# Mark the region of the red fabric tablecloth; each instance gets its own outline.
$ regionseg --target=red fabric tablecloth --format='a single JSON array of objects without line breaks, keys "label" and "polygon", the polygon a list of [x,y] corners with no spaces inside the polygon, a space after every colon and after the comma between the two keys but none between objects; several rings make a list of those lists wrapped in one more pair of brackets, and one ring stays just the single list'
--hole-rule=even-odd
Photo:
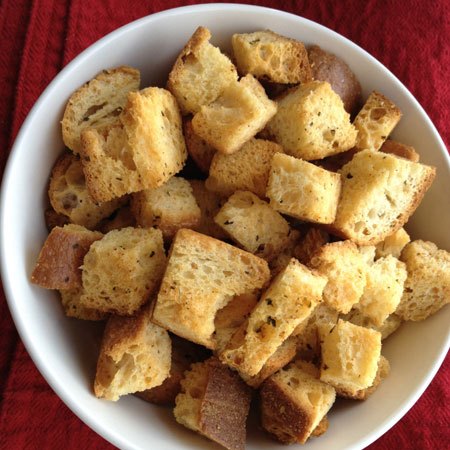
[{"label": "red fabric tablecloth", "polygon": [[[1,0],[0,5],[0,170],[2,174],[13,141],[30,108],[47,85],[60,70],[79,53],[105,34],[135,19],[166,9],[196,3],[189,1],[82,0]],[[311,19],[340,33],[365,49],[385,65],[404,83],[423,106],[436,126],[448,148],[450,143],[450,79],[448,73],[450,65],[450,14],[448,1],[397,0],[297,1],[254,1],[245,3],[278,8]],[[0,449],[107,449],[113,447],[82,423],[59,399],[48,386],[31,361],[17,334],[5,301],[3,291],[0,291],[0,327],[1,333],[0,358]],[[403,419],[369,448],[376,449],[441,449],[450,447],[449,415],[450,391],[450,362],[448,356],[436,377],[419,401]]]}]

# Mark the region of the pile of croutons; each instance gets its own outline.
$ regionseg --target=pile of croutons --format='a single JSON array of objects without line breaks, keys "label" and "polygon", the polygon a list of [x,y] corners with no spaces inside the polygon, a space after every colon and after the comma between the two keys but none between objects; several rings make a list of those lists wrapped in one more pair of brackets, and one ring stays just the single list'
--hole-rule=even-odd
[{"label": "pile of croutons", "polygon": [[199,26],[175,61],[165,88],[150,87],[140,90],[140,71],[126,66],[104,71],[76,91],[69,100],[62,121],[63,140],[68,149],[57,161],[50,176],[49,195],[51,207],[45,212],[49,233],[32,275],[32,283],[59,291],[66,316],[87,320],[107,320],[94,383],[95,396],[115,401],[131,392],[152,403],[173,405],[176,421],[232,450],[245,448],[246,422],[252,395],[259,398],[261,427],[282,443],[301,443],[328,430],[327,415],[337,396],[364,401],[389,373],[389,362],[381,354],[382,342],[406,320],[423,320],[450,301],[450,254],[430,242],[412,241],[403,227],[434,180],[435,168],[419,163],[419,156],[413,148],[387,138],[402,116],[397,106],[375,90],[362,105],[360,84],[344,61],[316,46],[307,50],[302,43],[269,31],[233,35],[231,59],[210,43],[210,31]]}]

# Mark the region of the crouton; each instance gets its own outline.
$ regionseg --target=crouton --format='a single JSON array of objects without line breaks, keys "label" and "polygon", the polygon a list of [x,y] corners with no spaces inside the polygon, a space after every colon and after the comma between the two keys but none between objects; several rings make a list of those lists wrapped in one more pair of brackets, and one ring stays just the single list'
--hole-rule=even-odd
[{"label": "crouton", "polygon": [[340,175],[323,169],[305,161],[276,152],[273,157],[266,195],[270,200],[270,204],[275,210],[301,220],[317,223],[329,224],[334,222],[341,188]]},{"label": "crouton", "polygon": [[283,148],[287,154],[306,160],[314,160],[319,159],[348,150],[355,145],[357,132],[350,122],[350,116],[345,110],[341,98],[332,89],[328,82],[313,81],[301,85],[288,91],[278,102],[278,111],[271,121],[267,125],[267,130]]},{"label": "crouton", "polygon": [[183,126],[186,145],[188,153],[200,170],[205,173],[209,172],[211,163],[214,155],[216,154],[216,150],[194,132],[192,125],[192,120],[190,119],[184,121]]},{"label": "crouton", "polygon": [[62,228],[63,226],[68,224],[71,223],[69,217],[66,216],[58,213],[51,207],[45,210],[44,214],[45,222],[48,232],[50,232],[53,228],[58,226]]},{"label": "crouton", "polygon": [[364,261],[369,266],[373,264],[375,259],[376,253],[376,247],[374,246],[358,246],[359,253],[360,253]]},{"label": "crouton", "polygon": [[376,257],[379,258],[385,257],[391,255],[396,258],[399,258],[403,249],[410,241],[410,237],[403,227],[401,228],[393,234],[387,237],[381,242],[376,245]]},{"label": "crouton", "polygon": [[188,228],[195,229],[198,225],[201,219],[201,212],[196,202],[190,183],[182,177],[172,177],[164,184],[156,188],[141,191],[133,194],[131,202],[131,207],[136,219],[138,225],[145,228],[155,227],[161,230],[163,235],[164,240],[169,241],[173,238],[177,231],[182,228]]},{"label": "crouton", "polygon": [[132,227],[136,227],[136,220],[130,208],[129,203],[114,212],[111,216],[106,219],[102,220],[97,227],[101,232],[105,234],[113,230],[118,230],[123,228]]},{"label": "crouton", "polygon": [[268,99],[263,87],[252,75],[247,75],[238,82],[236,81],[228,85],[217,99],[211,103],[202,107],[200,111],[195,114],[192,120],[192,125],[195,133],[219,151],[228,154],[238,151],[244,144],[258,133],[275,114],[277,110],[276,103]]},{"label": "crouton", "polygon": [[271,272],[271,277],[273,278],[286,267],[291,259],[295,256],[294,251],[299,241],[301,235],[300,231],[296,230],[291,230],[289,237],[289,242],[287,246],[273,259],[269,261],[269,265]]},{"label": "crouton", "polygon": [[152,317],[154,322],[180,336],[209,348],[214,349],[214,318],[218,310],[222,308],[236,295],[246,294],[262,288],[269,280],[270,272],[266,261],[240,249],[205,235],[186,229],[180,229],[174,238],[169,254],[169,258]]},{"label": "crouton", "polygon": [[207,190],[203,181],[199,180],[189,180],[198,206],[199,206],[201,213],[200,221],[197,227],[197,231],[212,237],[223,240],[227,238],[225,231],[214,222],[214,218],[227,199],[221,195]]},{"label": "crouton", "polygon": [[366,279],[367,265],[363,260],[356,245],[350,241],[340,241],[327,244],[321,247],[313,256],[310,260],[309,266],[328,278],[323,295],[324,301],[332,308],[340,312],[345,313],[349,312],[353,305],[359,301],[366,285]]},{"label": "crouton", "polygon": [[269,30],[251,33],[241,34],[233,34],[232,39],[233,51],[239,73],[243,75],[251,74],[255,76],[275,83],[292,84],[303,83],[311,81],[311,74],[308,59],[307,52],[302,42],[282,36]]},{"label": "crouton", "polygon": [[284,270],[279,273],[262,296],[258,304],[251,313],[247,321],[243,323],[233,336],[226,349],[220,355],[220,359],[229,365],[250,376],[256,375],[261,369],[267,360],[302,321],[306,320],[316,305],[322,301],[322,292],[326,282],[326,278],[310,270],[293,258]]},{"label": "crouton", "polygon": [[181,390],[181,381],[184,377],[184,372],[189,370],[191,364],[207,358],[207,351],[202,347],[180,338],[174,335],[170,336],[172,347],[170,373],[168,377],[158,386],[140,392],[136,392],[136,396],[150,403],[167,406],[175,406],[175,399]]},{"label": "crouton", "polygon": [[381,334],[374,330],[358,326],[340,319],[331,331],[318,329],[322,343],[321,352],[322,359],[320,380],[354,396],[359,390],[369,387],[373,384],[377,371],[381,348]]},{"label": "crouton", "polygon": [[174,413],[176,420],[183,425],[205,436],[230,450],[241,450],[245,449],[246,431],[246,421],[250,406],[251,395],[250,388],[241,380],[237,374],[221,363],[214,357],[205,362],[193,364],[190,371],[186,372],[185,378],[181,381],[182,391],[176,398]]},{"label": "crouton", "polygon": [[359,110],[361,102],[361,87],[359,82],[354,74],[346,63],[342,59],[331,53],[326,52],[318,46],[314,45],[308,51],[308,57],[311,69],[312,79],[320,81],[325,81],[329,82],[333,91],[339,95],[343,102],[345,110],[352,116]]},{"label": "crouton", "polygon": [[108,321],[104,333],[97,368],[94,387],[96,397],[117,401],[120,396],[144,390],[161,384],[169,375],[171,360],[171,343],[168,332],[150,322],[150,307],[145,307],[134,316],[127,317],[111,316]]},{"label": "crouton", "polygon": [[356,117],[353,123],[358,132],[355,146],[359,149],[379,150],[383,143],[400,120],[402,114],[398,107],[387,98],[377,91],[373,91]]},{"label": "crouton", "polygon": [[248,191],[236,191],[222,207],[214,219],[217,224],[222,227],[232,240],[245,250],[267,260],[270,260],[277,256],[289,243],[291,230],[287,221],[276,211],[270,207],[268,203],[260,199],[254,194]]},{"label": "crouton", "polygon": [[47,289],[57,289],[64,290],[78,288],[82,285],[82,277],[80,267],[83,263],[83,259],[90,248],[91,244],[103,237],[101,233],[89,230],[79,225],[70,224],[63,227],[54,227],[48,236],[41,250],[35,267],[31,276],[31,282]]},{"label": "crouton", "polygon": [[86,186],[82,163],[75,155],[68,153],[64,153],[57,161],[52,171],[48,192],[51,205],[56,213],[62,214],[68,217],[70,222],[76,224],[81,225],[89,229],[94,229],[102,219],[108,217],[128,200],[124,197],[120,198],[115,198],[109,201],[101,203],[95,203],[89,196]]},{"label": "crouton", "polygon": [[100,134],[114,122],[126,103],[126,99],[129,92],[138,91],[140,83],[140,74],[138,70],[127,66],[123,66],[102,71],[93,79],[85,84],[72,95],[67,103],[62,121],[62,135],[64,144],[76,154],[81,153],[81,145],[80,138],[82,131],[88,128],[96,128]]},{"label": "crouton", "polygon": [[420,240],[416,240],[406,245],[402,252],[400,259],[406,264],[407,274],[407,278],[404,285],[404,293],[396,312],[402,319],[416,321],[423,320],[436,312],[445,305],[450,302],[450,253],[437,247],[434,243]]},{"label": "crouton", "polygon": [[336,395],[333,387],[319,380],[317,370],[313,365],[299,361],[291,364],[286,368],[281,370],[265,381],[260,391],[261,426],[283,444],[305,443],[333,405]]},{"label": "crouton", "polygon": [[180,113],[175,99],[170,92],[159,88],[153,87],[134,93],[129,93],[126,104],[116,123],[101,134],[96,129],[87,129],[81,134],[82,148],[81,153],[87,187],[90,197],[95,201],[106,201],[122,195],[146,189],[158,187],[182,169],[187,157],[187,152],[183,133]]},{"label": "crouton", "polygon": [[215,101],[228,85],[237,79],[237,72],[235,67],[227,56],[221,53],[218,48],[209,43],[211,36],[210,30],[199,26],[178,56],[170,73],[167,85],[167,89],[173,93],[179,104],[183,115],[200,111],[201,107]]},{"label": "crouton", "polygon": [[435,176],[435,168],[403,159],[395,156],[371,150],[365,150],[356,154],[351,161],[340,170],[342,177],[342,191],[333,228],[335,233],[352,240],[360,245],[375,245],[394,233],[404,225],[420,203],[425,193],[430,186]]},{"label": "crouton", "polygon": [[148,229],[141,229],[128,227],[120,230],[114,230],[105,235],[101,240],[92,245],[84,258],[84,262],[82,266],[82,281],[84,292],[81,298],[81,302],[83,306],[123,315],[132,314],[148,301],[151,295],[155,292],[164,273],[166,258],[161,231],[152,228]]},{"label": "crouton", "polygon": [[380,148],[380,151],[385,153],[392,154],[404,158],[413,162],[419,162],[420,156],[413,147],[405,145],[399,142],[394,141],[390,139],[386,139]]},{"label": "crouton", "polygon": [[266,191],[270,170],[273,155],[278,152],[283,153],[282,147],[273,142],[260,139],[256,139],[252,138],[243,145],[241,149],[229,156],[218,151],[213,157],[209,171],[209,176],[205,183],[207,189],[219,193],[224,196],[229,196],[238,190],[251,191],[262,199],[266,197]]},{"label": "crouton", "polygon": [[386,320],[388,316],[394,312],[399,304],[402,297],[404,284],[407,274],[405,264],[392,256],[390,256],[378,259],[375,263],[368,267],[366,274],[367,280],[363,293],[356,307],[376,326],[380,326]]}]

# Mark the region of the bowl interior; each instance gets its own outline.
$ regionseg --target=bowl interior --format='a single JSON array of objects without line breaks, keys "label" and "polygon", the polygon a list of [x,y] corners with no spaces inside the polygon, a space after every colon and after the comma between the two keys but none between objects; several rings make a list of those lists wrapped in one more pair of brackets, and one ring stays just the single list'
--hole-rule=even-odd
[{"label": "bowl interior", "polygon": [[[394,138],[414,147],[420,153],[422,162],[437,166],[437,178],[420,207],[408,225],[408,231],[415,237],[434,241],[440,247],[450,250],[450,208],[446,207],[450,190],[450,165],[445,146],[423,110],[400,82],[369,55],[346,39],[327,29],[297,16],[264,8],[240,5],[203,5],[167,11],[138,20],[110,34],[81,54],[58,75],[35,105],[17,138],[4,178],[2,193],[1,228],[2,273],[5,290],[16,325],[32,358],[53,389],[80,418],[101,435],[120,448],[211,448],[211,443],[175,423],[171,410],[154,406],[130,395],[116,403],[93,398],[92,387],[102,326],[65,318],[56,294],[29,284],[30,275],[47,233],[42,215],[47,203],[47,185],[51,167],[64,147],[61,139],[60,122],[66,101],[78,87],[104,69],[125,64],[139,68],[142,74],[142,86],[158,85],[163,86],[175,58],[198,25],[206,26],[212,33],[212,43],[227,51],[231,48],[230,40],[233,33],[254,31],[269,28],[276,32],[301,40],[307,45],[317,44],[343,58],[351,67],[361,82],[365,97],[376,88],[397,104],[405,114],[394,132]],[[405,324],[383,347],[383,352],[392,364],[391,374],[368,401],[361,403],[339,401],[329,414],[330,428],[320,439],[312,439],[306,446],[311,449],[361,448],[369,444],[393,425],[419,397],[438,369],[449,347],[449,329],[450,309],[446,308],[424,322]],[[269,440],[256,426],[257,418],[251,417],[248,438],[248,449],[282,448],[281,444]]]}]

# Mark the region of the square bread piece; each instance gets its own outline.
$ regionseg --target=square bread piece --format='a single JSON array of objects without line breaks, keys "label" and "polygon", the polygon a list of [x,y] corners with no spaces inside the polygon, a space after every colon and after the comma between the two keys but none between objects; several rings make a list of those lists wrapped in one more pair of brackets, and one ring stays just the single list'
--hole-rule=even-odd
[{"label": "square bread piece", "polygon": [[308,82],[312,80],[307,51],[302,43],[293,39],[285,37],[269,30],[251,33],[241,34],[234,34],[232,37],[233,52],[238,70],[241,75],[246,75],[250,73],[257,77],[274,83],[291,84],[295,84]]},{"label": "square bread piece", "polygon": [[436,168],[413,162],[391,155],[370,150],[365,150],[356,154],[339,172],[342,176],[342,191],[333,228],[335,233],[352,240],[359,245],[375,245],[394,233],[402,227],[417,208],[435,176]]},{"label": "square bread piece", "polygon": [[345,151],[353,147],[355,143],[357,132],[350,120],[350,116],[345,110],[341,98],[332,89],[328,82],[313,81],[301,85],[290,90],[278,100],[278,112],[267,125],[267,130],[283,148],[287,154],[306,160],[316,160]]},{"label": "square bread piece", "polygon": [[390,255],[379,259],[367,269],[366,283],[363,294],[360,299],[358,304],[354,305],[376,326],[381,326],[388,316],[394,312],[399,304],[403,294],[403,288],[407,274],[405,264],[392,256]]},{"label": "square bread piece", "polygon": [[349,240],[329,243],[321,247],[312,257],[308,266],[316,270],[328,279],[323,295],[324,301],[332,308],[342,313],[348,313],[353,305],[359,301],[364,291],[366,283],[366,275],[368,268],[356,245]]},{"label": "square bread piece", "polygon": [[185,119],[183,123],[184,136],[188,153],[197,166],[203,173],[208,174],[213,157],[216,153],[216,149],[210,145],[194,132],[192,125],[192,119]]},{"label": "square bread piece", "polygon": [[369,387],[373,384],[377,371],[381,348],[381,334],[377,331],[352,324],[340,319],[331,331],[319,329],[320,337],[322,343],[321,350],[322,358],[320,379],[329,384],[352,395],[356,394],[360,390]]},{"label": "square bread piece", "polygon": [[250,191],[263,199],[265,199],[272,158],[275,153],[284,153],[281,146],[273,142],[261,139],[256,139],[252,138],[243,145],[241,149],[229,156],[218,151],[213,157],[209,171],[209,176],[205,183],[207,189],[221,194],[228,197],[238,190]]},{"label": "square bread piece", "polygon": [[169,75],[167,87],[175,96],[184,115],[198,112],[203,105],[207,105],[215,100],[231,82],[237,81],[237,72],[235,67],[228,57],[221,53],[220,49],[209,43],[211,36],[210,30],[200,26],[191,37],[177,58]]},{"label": "square bread piece", "polygon": [[159,186],[181,170],[187,158],[187,151],[182,130],[181,116],[175,99],[169,91],[159,88],[154,87],[129,93],[126,104],[116,123],[102,133],[94,129],[87,129],[82,134],[82,159],[88,192],[93,201],[106,201],[125,194]]},{"label": "square bread piece", "polygon": [[161,230],[165,241],[170,241],[180,228],[188,228],[195,229],[201,221],[201,213],[194,196],[190,183],[182,177],[172,177],[166,183],[156,188],[141,191],[132,195],[131,207],[136,219],[137,225],[146,228],[155,227]]},{"label": "square bread piece", "polygon": [[48,194],[50,202],[54,210],[58,213],[64,215],[70,219],[70,223],[81,225],[89,229],[95,229],[100,221],[108,217],[121,206],[127,202],[126,196],[119,198],[115,198],[110,201],[101,203],[96,203],[90,199],[86,186],[85,177],[83,171],[83,165],[79,158],[72,153],[66,152],[61,155],[52,170]]},{"label": "square bread piece", "polygon": [[401,228],[393,234],[387,237],[381,242],[376,245],[376,258],[387,257],[385,256],[391,255],[395,257],[395,258],[399,258],[403,249],[410,241],[410,237],[404,228]]},{"label": "square bread piece", "polygon": [[319,380],[319,370],[311,364],[303,361],[296,361],[278,372],[265,381],[260,391],[261,426],[283,444],[305,443],[333,405],[336,397],[335,388]]},{"label": "square bread piece", "polygon": [[387,139],[380,148],[381,152],[392,154],[404,158],[413,162],[419,162],[420,156],[413,147],[405,145],[399,142],[391,140],[392,139]]},{"label": "square bread piece", "polygon": [[363,107],[354,120],[354,125],[358,132],[356,143],[356,147],[362,150],[366,149],[379,150],[383,143],[400,120],[402,113],[390,100],[377,91],[373,91],[368,98]]},{"label": "square bread piece", "polygon": [[31,282],[42,287],[49,289],[59,289],[64,290],[78,288],[82,286],[80,266],[83,264],[83,260],[92,243],[104,237],[101,232],[91,231],[80,225],[69,224],[62,227],[54,227],[48,236],[41,250],[35,267],[31,276]]},{"label": "square bread piece", "polygon": [[102,239],[91,246],[84,259],[82,270],[82,280],[84,292],[80,300],[83,306],[121,315],[127,315],[135,313],[142,305],[146,303],[158,287],[165,268],[166,258],[161,231],[152,228],[148,229],[141,229],[129,227],[118,230],[114,230],[106,234]]},{"label": "square bread piece", "polygon": [[302,265],[293,257],[286,268],[279,273],[262,296],[258,304],[251,313],[247,321],[243,323],[233,336],[224,352],[220,354],[220,359],[229,365],[250,376],[256,375],[261,369],[267,360],[290,335],[299,324],[308,318],[315,306],[322,301],[322,293],[326,282],[326,278]]},{"label": "square bread piece", "polygon": [[108,317],[108,313],[103,312],[96,309],[84,307],[81,303],[81,297],[84,291],[80,286],[79,288],[67,289],[59,290],[62,306],[65,313],[67,317],[72,317],[77,319],[95,321],[100,321],[105,319]]},{"label": "square bread piece", "polygon": [[[277,104],[268,98],[263,87],[253,76],[249,74],[243,78],[228,85],[217,99],[211,103],[202,107],[200,111],[195,114],[192,123],[194,132],[219,151],[228,154],[238,151],[244,144],[258,133],[277,112]],[[215,74],[215,80],[220,77]]]},{"label": "square bread piece", "polygon": [[403,249],[400,260],[405,262],[407,271],[407,278],[404,285],[404,294],[395,313],[405,320],[419,321],[424,319],[436,312],[445,305],[450,302],[450,253],[437,247],[434,243],[420,240],[414,240]]},{"label": "square bread piece", "polygon": [[266,195],[270,200],[270,204],[275,210],[298,219],[316,223],[329,224],[334,222],[341,189],[341,178],[339,174],[333,173],[302,160],[277,152],[273,157]]},{"label": "square bread piece", "polygon": [[214,348],[214,319],[217,311],[222,308],[236,295],[246,294],[262,288],[269,281],[270,272],[266,261],[240,249],[208,236],[186,229],[180,229],[174,238],[169,254],[169,259],[154,309],[153,321],[163,327],[184,338],[212,349]]},{"label": "square bread piece", "polygon": [[96,397],[117,401],[120,396],[151,388],[160,385],[169,375],[171,360],[171,342],[168,332],[154,324],[150,320],[151,314],[149,305],[138,312],[135,316],[123,317],[113,315],[109,319],[105,328],[99,357],[94,385],[94,389]]},{"label": "square bread piece", "polygon": [[224,365],[216,358],[212,358],[202,363],[196,363],[192,365],[190,370],[185,372],[185,378],[181,381],[182,391],[176,398],[176,405],[173,412],[177,421],[188,428],[201,434],[230,450],[244,450],[246,438],[246,422],[250,407],[251,395],[250,388],[241,380],[237,374]]},{"label": "square bread piece", "polygon": [[329,237],[327,233],[317,228],[310,228],[295,247],[293,255],[302,263],[306,265],[308,264],[312,256],[324,245],[329,242]]},{"label": "square bread piece", "polygon": [[270,260],[277,256],[290,242],[291,229],[287,221],[266,202],[262,200],[254,194],[248,191],[236,191],[222,207],[214,219],[217,225],[221,226],[234,242],[247,251],[267,260]]},{"label": "square bread piece", "polygon": [[116,121],[118,115],[125,105],[128,93],[139,90],[140,80],[139,70],[126,66],[101,71],[96,77],[83,85],[71,96],[66,106],[61,124],[64,144],[76,154],[81,153],[81,143],[80,138],[82,131],[88,128],[95,128],[101,134],[107,128]]}]

